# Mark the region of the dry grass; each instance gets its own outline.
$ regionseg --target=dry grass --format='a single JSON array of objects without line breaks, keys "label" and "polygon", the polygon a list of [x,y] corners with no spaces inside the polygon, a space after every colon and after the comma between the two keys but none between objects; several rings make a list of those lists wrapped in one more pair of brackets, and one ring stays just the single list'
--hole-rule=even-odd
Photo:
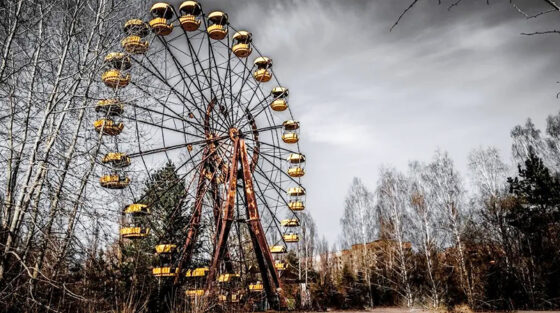
[{"label": "dry grass", "polygon": [[459,305],[454,307],[452,311],[454,313],[473,313],[473,312],[468,305],[462,304],[464,305]]}]

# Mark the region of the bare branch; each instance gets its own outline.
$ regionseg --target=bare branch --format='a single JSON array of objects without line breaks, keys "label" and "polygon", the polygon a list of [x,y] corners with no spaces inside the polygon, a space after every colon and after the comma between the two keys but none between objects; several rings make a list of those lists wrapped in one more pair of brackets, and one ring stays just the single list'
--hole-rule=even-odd
[{"label": "bare branch", "polygon": [[541,31],[529,33],[521,33],[521,35],[531,36],[532,35],[552,34],[560,34],[560,31],[558,30],[551,30],[549,31]]},{"label": "bare branch", "polygon": [[416,5],[419,0],[413,0],[413,1],[401,14],[398,18],[396,22],[394,23],[390,29],[391,32],[397,25],[398,25],[401,20],[408,12],[409,11]]},{"label": "bare branch", "polygon": [[560,11],[560,6],[553,1],[551,0],[543,0],[547,3],[555,9],[555,10]]}]

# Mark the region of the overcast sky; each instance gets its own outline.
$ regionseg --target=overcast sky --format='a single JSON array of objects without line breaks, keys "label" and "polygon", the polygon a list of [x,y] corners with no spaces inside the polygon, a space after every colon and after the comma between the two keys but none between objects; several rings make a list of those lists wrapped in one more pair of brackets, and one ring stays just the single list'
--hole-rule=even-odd
[{"label": "overcast sky", "polygon": [[[466,179],[466,158],[472,148],[491,145],[499,148],[505,160],[510,160],[510,129],[530,116],[539,127],[543,126],[547,115],[557,111],[560,73],[560,35],[523,36],[519,33],[556,28],[560,19],[556,13],[528,21],[509,4],[509,0],[495,1],[488,7],[485,1],[469,0],[449,11],[446,6],[438,6],[436,1],[423,1],[390,33],[390,27],[411,0],[225,0],[220,1],[201,1],[205,11],[221,9],[229,13],[230,21],[235,28],[252,31],[257,48],[274,59],[274,69],[281,82],[290,89],[291,108],[302,125],[301,149],[307,156],[307,171],[304,182],[308,192],[307,206],[317,223],[319,231],[332,243],[338,240],[345,195],[353,177],[361,177],[370,189],[375,189],[380,165],[392,165],[404,171],[410,160],[429,161],[437,147],[448,151]],[[537,0],[521,1],[520,6],[531,12],[538,12]]]}]

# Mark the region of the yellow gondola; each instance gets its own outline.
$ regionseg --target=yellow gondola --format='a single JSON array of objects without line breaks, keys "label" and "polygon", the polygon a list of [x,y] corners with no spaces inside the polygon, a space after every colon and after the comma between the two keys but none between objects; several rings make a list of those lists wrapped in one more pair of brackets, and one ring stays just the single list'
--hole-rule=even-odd
[{"label": "yellow gondola", "polygon": [[294,131],[298,130],[300,126],[298,121],[290,120],[286,120],[288,121],[283,122],[283,127],[285,131]]},{"label": "yellow gondola", "polygon": [[249,286],[249,290],[252,292],[262,292],[264,289],[263,284],[260,282],[256,282],[258,283],[250,284]]},{"label": "yellow gondola", "polygon": [[147,36],[149,33],[149,28],[147,24],[141,20],[139,19],[130,19],[125,23],[124,28],[123,27],[125,33],[130,36],[134,36],[143,37]]},{"label": "yellow gondola", "polygon": [[194,290],[186,290],[185,294],[189,297],[200,297],[204,295],[205,291],[202,289],[198,289]]},{"label": "yellow gondola", "polygon": [[302,211],[305,209],[305,205],[304,205],[303,201],[295,200],[297,201],[289,201],[288,206],[290,210],[295,211]]},{"label": "yellow gondola", "polygon": [[178,275],[179,273],[179,268],[167,267],[156,267],[152,269],[152,274],[157,277],[174,277]]},{"label": "yellow gondola", "polygon": [[196,1],[184,1],[180,6],[179,11],[183,14],[179,19],[180,23],[182,27],[185,31],[194,31],[198,29],[201,23],[198,17],[199,17],[202,11],[200,4]]},{"label": "yellow gondola", "polygon": [[289,168],[288,171],[287,170],[289,176],[294,177],[300,177],[304,176],[305,172],[303,168],[299,167],[291,167],[293,168]]},{"label": "yellow gondola", "polygon": [[110,152],[105,155],[102,160],[103,165],[104,164],[109,164],[114,167],[119,168],[121,168],[129,166],[131,162],[129,156],[123,153],[117,152]]},{"label": "yellow gondola", "polygon": [[279,112],[284,111],[288,108],[288,105],[286,99],[277,99],[273,101],[272,102],[270,105],[272,110]]},{"label": "yellow gondola", "polygon": [[205,277],[207,274],[209,270],[209,268],[207,267],[202,267],[200,268],[190,269],[187,271],[185,276],[188,277]]},{"label": "yellow gondola", "polygon": [[292,120],[288,120],[283,123],[284,131],[283,136],[282,134],[282,139],[285,143],[292,144],[296,143],[299,141],[299,137],[296,131],[299,129],[299,122]]},{"label": "yellow gondola", "polygon": [[103,99],[98,101],[95,108],[96,112],[102,113],[108,116],[116,116],[121,115],[124,111],[124,104],[120,99],[114,98],[110,99]]},{"label": "yellow gondola", "polygon": [[272,77],[272,73],[268,70],[272,67],[272,61],[270,58],[266,57],[257,57],[259,58],[255,59],[254,64],[257,68],[257,70],[253,73],[253,77],[259,82],[266,82],[270,81]]},{"label": "yellow gondola", "polygon": [[173,29],[173,25],[172,24],[168,24],[167,19],[163,18],[153,18],[149,23],[150,26],[155,34],[162,36],[166,36],[170,34],[171,33]]},{"label": "yellow gondola", "polygon": [[107,87],[114,88],[122,88],[127,86],[130,82],[130,75],[121,73],[121,71],[116,69],[111,69],[103,73],[102,77],[102,81],[104,82]]},{"label": "yellow gondola", "polygon": [[161,18],[170,19],[173,17],[174,13],[173,14],[173,9],[170,4],[163,2],[158,2],[154,4],[153,4],[150,10],[151,13],[153,17],[157,18]]},{"label": "yellow gondola", "polygon": [[125,38],[120,42],[122,46],[125,51],[131,54],[143,54],[147,51],[149,47],[149,43],[145,41],[139,36],[135,35],[132,35]]},{"label": "yellow gondola", "polygon": [[138,239],[143,238],[149,235],[150,231],[150,229],[149,228],[135,227],[124,227],[120,229],[120,234],[123,238],[132,239]]},{"label": "yellow gondola", "polygon": [[125,207],[124,214],[150,214],[150,211],[148,205],[144,204],[134,203],[136,204],[131,204]]},{"label": "yellow gondola", "polygon": [[287,109],[288,107],[287,99],[289,92],[287,88],[281,87],[276,87],[271,90],[271,95],[274,99],[271,103],[270,105],[273,111],[283,111]]},{"label": "yellow gondola", "polygon": [[216,40],[221,40],[225,38],[228,32],[227,28],[228,20],[228,16],[226,13],[219,11],[213,11],[208,16],[208,21],[210,25],[207,29],[207,32],[210,38]]},{"label": "yellow gondola", "polygon": [[286,227],[296,227],[300,226],[299,220],[297,219],[285,219],[281,221],[281,226]]},{"label": "yellow gondola", "polygon": [[116,122],[111,119],[105,118],[95,121],[93,125],[95,129],[98,133],[102,133],[101,132],[105,135],[115,136],[120,134],[124,128],[124,124],[121,122]]},{"label": "yellow gondola", "polygon": [[173,25],[167,22],[173,17],[173,11],[172,7],[168,4],[163,2],[159,2],[154,4],[151,8],[151,13],[154,18],[149,22],[149,24],[155,34],[163,36],[169,35],[173,29]]},{"label": "yellow gondola", "polygon": [[288,97],[289,93],[289,90],[286,88],[278,86],[272,89],[271,94],[274,98],[284,98]]},{"label": "yellow gondola", "polygon": [[[305,163],[305,155],[296,153],[292,153],[288,156],[287,161],[292,164],[300,164]],[[305,170],[300,166],[294,166],[290,168],[289,168],[287,172],[289,176],[294,177],[301,177],[305,175]]]},{"label": "yellow gondola", "polygon": [[282,245],[275,245],[270,247],[270,252],[274,254],[286,253],[286,247]]},{"label": "yellow gondola", "polygon": [[245,58],[249,56],[252,52],[251,44],[252,42],[252,33],[245,31],[240,31],[235,33],[233,37],[234,43],[232,50],[235,55],[240,58]]},{"label": "yellow gondola", "polygon": [[301,187],[292,187],[288,189],[288,192],[287,192],[289,196],[301,196],[305,195],[305,189]]},{"label": "yellow gondola", "polygon": [[121,52],[112,52],[108,54],[107,54],[105,58],[104,57],[104,62],[107,67],[112,69],[127,70],[131,68],[132,64],[129,56]]},{"label": "yellow gondola", "polygon": [[221,274],[218,279],[218,282],[223,283],[225,283],[230,282],[236,279],[240,278],[240,274],[234,274],[228,273],[226,274]]},{"label": "yellow gondola", "polygon": [[291,234],[284,234],[283,237],[284,241],[288,243],[295,243],[299,242],[299,235],[294,233],[289,233]]},{"label": "yellow gondola", "polygon": [[156,245],[155,249],[157,254],[166,254],[173,253],[177,247],[175,244],[159,244],[161,245]]},{"label": "yellow gondola", "polygon": [[299,141],[299,137],[297,133],[285,133],[282,135],[282,139],[285,143],[290,144],[294,144],[298,142]]},{"label": "yellow gondola", "polygon": [[280,261],[276,261],[274,265],[277,270],[282,271],[286,270],[287,268],[287,263]]},{"label": "yellow gondola", "polygon": [[294,164],[300,164],[305,162],[306,160],[305,156],[302,154],[292,153],[288,156],[287,160],[289,163]]},{"label": "yellow gondola", "polygon": [[109,175],[105,175],[101,177],[100,178],[100,185],[105,188],[112,189],[123,189],[127,187],[130,183],[130,178],[128,177],[122,177],[119,175],[115,174],[111,174]]}]

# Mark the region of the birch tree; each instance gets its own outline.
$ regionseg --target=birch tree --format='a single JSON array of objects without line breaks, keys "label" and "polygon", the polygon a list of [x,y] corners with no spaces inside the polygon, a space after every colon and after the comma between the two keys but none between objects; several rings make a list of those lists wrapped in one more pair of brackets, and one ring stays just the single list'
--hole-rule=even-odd
[{"label": "birch tree", "polygon": [[311,303],[309,288],[309,271],[313,269],[313,264],[315,261],[315,254],[317,239],[317,234],[315,222],[310,214],[305,212],[299,216],[301,228],[301,239],[298,245],[299,256],[300,260],[298,264],[299,268],[298,267],[299,280],[304,282],[301,292],[301,303],[304,308],[310,307]]},{"label": "birch tree", "polygon": [[412,289],[409,277],[410,273],[410,262],[409,258],[410,252],[409,247],[407,247],[407,231],[410,225],[408,213],[409,202],[408,197],[409,184],[406,177],[392,168],[382,168],[380,172],[380,182],[377,189],[377,194],[379,211],[388,225],[387,234],[392,242],[391,248],[395,250],[396,258],[396,263],[394,267],[395,281],[395,285],[394,290],[404,298],[407,307],[411,307],[413,303]]},{"label": "birch tree", "polygon": [[[506,221],[507,209],[502,202],[506,200],[507,194],[507,190],[506,181],[509,170],[508,166],[501,160],[498,150],[492,146],[487,148],[481,148],[471,151],[468,158],[468,165],[473,188],[473,203],[475,206],[477,215],[481,216],[481,221],[485,226],[485,230],[493,234],[488,238],[496,238],[502,247],[506,247],[508,238],[508,226]],[[507,256],[505,260],[509,263]]]},{"label": "birch tree", "polygon": [[470,306],[474,308],[474,294],[471,279],[467,267],[467,258],[464,243],[462,237],[462,233],[464,225],[464,220],[468,213],[464,203],[464,191],[462,183],[457,171],[454,166],[453,162],[446,152],[436,151],[433,161],[429,164],[424,179],[427,185],[429,196],[434,202],[442,217],[440,222],[450,236],[450,244],[452,244],[456,251],[455,255],[461,287],[466,296]]},{"label": "birch tree", "polygon": [[531,150],[538,155],[546,154],[546,146],[541,136],[541,131],[537,129],[531,119],[528,119],[524,125],[518,125],[513,128],[511,132],[512,144],[512,153],[515,163],[522,163],[529,155]]},{"label": "birch tree", "polygon": [[371,285],[371,277],[370,268],[372,263],[375,263],[374,256],[369,254],[369,250],[366,245],[377,237],[378,233],[377,215],[375,211],[374,194],[370,192],[359,178],[354,178],[345,200],[345,204],[343,216],[340,221],[342,228],[342,235],[343,245],[348,248],[356,244],[362,245],[360,260],[354,265],[365,271],[365,281],[367,282],[369,291],[368,295],[369,305],[373,308],[373,293]]},{"label": "birch tree", "polygon": [[343,216],[340,221],[342,228],[343,244],[345,248],[349,248],[352,244],[364,244],[375,239],[378,233],[377,224],[377,218],[374,206],[374,195],[367,188],[359,178],[354,178],[346,196]]},{"label": "birch tree", "polygon": [[[0,117],[0,137],[4,144],[0,145],[0,161],[4,170],[0,174],[2,202],[0,210],[0,287],[0,297],[9,300],[2,303],[22,304],[22,297],[29,310],[56,310],[55,304],[63,308],[73,301],[85,301],[83,297],[68,288],[60,274],[68,275],[68,265],[92,256],[85,242],[94,241],[89,236],[94,233],[91,221],[107,218],[112,214],[95,201],[98,189],[95,168],[102,143],[90,127],[95,115],[93,108],[95,101],[103,96],[99,77],[104,55],[119,47],[124,16],[135,17],[147,7],[144,1],[132,7],[125,1],[88,0],[26,1],[7,0],[0,9],[1,60],[0,69],[0,102],[5,111]],[[64,298],[66,303],[56,301],[55,294]],[[93,258],[97,256],[94,248]]]},{"label": "birch tree", "polygon": [[437,210],[437,206],[432,200],[428,193],[428,187],[425,178],[427,169],[425,164],[417,162],[413,162],[409,164],[409,178],[410,182],[409,197],[411,208],[410,215],[411,213],[410,223],[413,235],[411,236],[423,257],[426,267],[426,273],[428,288],[428,297],[432,308],[438,308],[441,304],[443,292],[442,282],[438,276],[439,268],[438,253],[438,249],[442,247],[441,236],[439,234],[439,223],[441,216]]}]

